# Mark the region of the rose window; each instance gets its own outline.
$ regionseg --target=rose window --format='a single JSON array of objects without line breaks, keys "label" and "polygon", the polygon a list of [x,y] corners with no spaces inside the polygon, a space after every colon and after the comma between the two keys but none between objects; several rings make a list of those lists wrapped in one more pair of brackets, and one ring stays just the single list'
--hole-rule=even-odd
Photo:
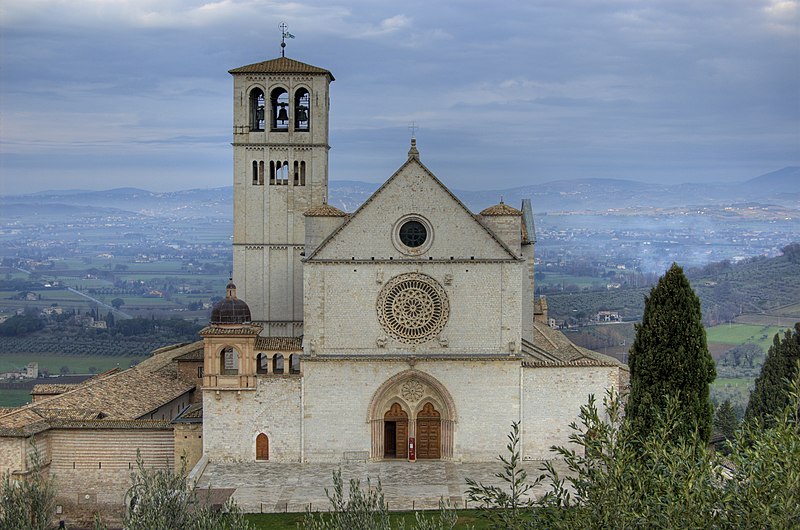
[{"label": "rose window", "polygon": [[420,343],[432,339],[441,332],[445,325],[449,314],[449,307],[444,289],[432,278],[424,274],[412,273],[395,277],[386,284],[379,295],[377,308],[379,321],[386,333],[399,341],[407,343]]}]

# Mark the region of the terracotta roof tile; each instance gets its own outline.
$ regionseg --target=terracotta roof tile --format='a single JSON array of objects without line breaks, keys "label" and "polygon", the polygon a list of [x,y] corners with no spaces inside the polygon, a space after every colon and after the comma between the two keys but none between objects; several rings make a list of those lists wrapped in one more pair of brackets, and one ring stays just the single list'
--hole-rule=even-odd
[{"label": "terracotta roof tile", "polygon": [[573,343],[562,333],[541,322],[534,322],[534,342],[523,340],[523,353],[527,354],[527,359],[523,361],[523,366],[624,366],[613,358],[578,346]]},{"label": "terracotta roof tile", "polygon": [[126,420],[136,420],[178,397],[192,390],[196,382],[183,379],[174,368],[174,359],[202,347],[201,341],[184,346],[161,350],[132,368],[102,377],[90,379],[60,394],[45,398],[0,416],[0,433],[8,435],[25,435],[47,429],[52,422],[65,420],[80,421],[91,419]]},{"label": "terracotta roof tile", "polygon": [[255,345],[255,349],[261,351],[301,351],[301,338],[285,337],[258,337]]},{"label": "terracotta roof tile", "polygon": [[501,203],[491,206],[487,208],[480,212],[480,216],[500,216],[504,215],[513,216],[523,216],[521,211],[506,204],[501,202]]},{"label": "terracotta roof tile", "polygon": [[303,215],[307,217],[347,217],[347,214],[335,207],[328,204],[323,204],[318,206],[315,206],[305,211]]},{"label": "terracotta roof tile", "polygon": [[335,79],[328,70],[285,57],[281,57],[275,59],[269,60],[240,67],[229,70],[230,74],[253,73],[280,73],[321,74],[329,76],[331,81]]},{"label": "terracotta roof tile", "polygon": [[263,328],[259,325],[255,324],[239,324],[227,326],[221,326],[212,324],[200,330],[199,335],[203,336],[212,335],[234,335],[238,336],[259,334]]},{"label": "terracotta roof tile", "polygon": [[31,391],[31,395],[55,395],[60,394],[73,389],[80,383],[75,384],[38,384],[33,387]]}]

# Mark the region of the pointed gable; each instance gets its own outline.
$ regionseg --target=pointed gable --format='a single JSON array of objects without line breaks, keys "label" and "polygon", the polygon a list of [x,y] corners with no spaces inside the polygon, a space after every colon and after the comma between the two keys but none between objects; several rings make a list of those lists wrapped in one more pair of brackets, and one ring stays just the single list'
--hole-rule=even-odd
[{"label": "pointed gable", "polygon": [[[324,241],[308,256],[306,261],[351,260],[409,260],[515,260],[520,258],[474,215],[415,156],[411,157],[337,230]],[[430,232],[424,248],[419,252],[406,252],[396,236],[405,219],[419,219]]]}]

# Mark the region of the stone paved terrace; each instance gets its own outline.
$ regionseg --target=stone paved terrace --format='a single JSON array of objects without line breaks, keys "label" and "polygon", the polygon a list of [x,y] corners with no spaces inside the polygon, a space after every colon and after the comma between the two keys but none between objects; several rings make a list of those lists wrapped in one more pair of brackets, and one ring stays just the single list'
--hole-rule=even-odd
[{"label": "stone paved terrace", "polygon": [[[381,461],[337,464],[294,464],[267,462],[247,463],[209,463],[198,483],[198,488],[226,489],[233,490],[233,498],[244,512],[303,512],[310,506],[313,511],[325,511],[330,507],[324,489],[333,487],[332,472],[341,468],[346,491],[351,478],[359,479],[365,487],[368,477],[374,486],[379,479],[390,510],[436,509],[440,498],[449,499],[454,507],[464,508],[466,477],[491,485],[506,486],[494,474],[502,470],[500,462],[480,463],[457,463],[445,461],[418,461],[414,463],[402,461]],[[522,463],[531,482],[540,475],[541,461],[531,461]],[[554,465],[560,474],[564,474],[567,468],[560,460]],[[546,484],[532,491],[538,497],[544,493]]]}]

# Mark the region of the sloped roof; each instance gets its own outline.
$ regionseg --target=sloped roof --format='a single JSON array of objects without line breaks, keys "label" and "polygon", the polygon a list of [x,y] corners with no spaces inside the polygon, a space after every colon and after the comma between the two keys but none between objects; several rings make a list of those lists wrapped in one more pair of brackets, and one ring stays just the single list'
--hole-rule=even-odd
[{"label": "sloped roof", "polygon": [[488,227],[477,218],[448,188],[419,160],[418,156],[413,156],[410,154],[406,162],[403,164],[365,201],[361,205],[356,211],[349,215],[345,221],[319,244],[304,261],[309,261],[315,258],[327,245],[331,241],[351,223],[366,208],[378,197],[387,186],[401,175],[406,167],[412,164],[419,166],[428,177],[434,182],[471,218],[513,259],[519,259],[517,255]]},{"label": "sloped roof", "polygon": [[255,349],[261,351],[301,351],[301,339],[292,337],[257,337],[255,345]]},{"label": "sloped roof", "polygon": [[480,214],[482,216],[522,216],[522,212],[502,202],[501,203],[491,206],[481,211]]},{"label": "sloped roof", "polygon": [[535,320],[533,342],[523,340],[522,349],[526,357],[523,361],[523,366],[535,367],[550,366],[612,366],[625,367],[622,363],[613,358],[576,345],[569,340],[564,334],[557,330],[551,328],[546,324]]},{"label": "sloped roof", "polygon": [[260,333],[263,328],[257,324],[242,324],[220,325],[214,325],[213,323],[201,330],[198,334],[202,336],[217,335],[243,336],[250,335],[256,335]]},{"label": "sloped roof", "polygon": [[303,214],[306,217],[345,217],[348,215],[341,210],[326,203],[318,206],[315,206],[305,211]]},{"label": "sloped roof", "polygon": [[287,73],[291,74],[295,73],[306,74],[328,75],[332,82],[334,78],[330,71],[292,59],[285,57],[273,59],[236,68],[229,70],[229,74],[256,73]]},{"label": "sloped roof", "polygon": [[88,380],[63,393],[26,405],[0,417],[0,435],[13,436],[23,436],[46,430],[58,422],[78,420],[136,420],[157,409],[161,406],[190,391],[195,387],[195,382],[182,378],[175,368],[173,360],[202,346],[202,341],[192,344],[161,350],[132,368],[105,376]]},{"label": "sloped roof", "polygon": [[34,385],[31,391],[31,395],[53,395],[60,394],[73,389],[80,383],[74,383],[72,384],[40,384]]}]

